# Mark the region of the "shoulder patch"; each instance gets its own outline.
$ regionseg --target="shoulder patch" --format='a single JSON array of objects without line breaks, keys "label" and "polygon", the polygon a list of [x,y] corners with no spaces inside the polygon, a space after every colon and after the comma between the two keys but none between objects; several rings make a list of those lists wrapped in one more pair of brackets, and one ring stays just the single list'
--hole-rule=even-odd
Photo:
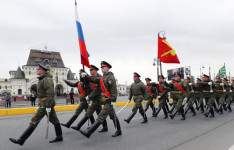
[{"label": "shoulder patch", "polygon": [[110,79],[108,82],[110,85],[112,83]]}]

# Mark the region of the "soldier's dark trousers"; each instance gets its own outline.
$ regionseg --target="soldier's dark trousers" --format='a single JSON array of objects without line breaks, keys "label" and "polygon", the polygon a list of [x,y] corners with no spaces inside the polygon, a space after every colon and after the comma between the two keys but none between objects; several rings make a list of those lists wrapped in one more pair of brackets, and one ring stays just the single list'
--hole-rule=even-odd
[{"label": "soldier's dark trousers", "polygon": [[17,139],[9,138],[10,141],[16,144],[18,144],[22,146],[24,143],[32,133],[35,129],[36,128],[30,125],[21,136],[19,139]]}]

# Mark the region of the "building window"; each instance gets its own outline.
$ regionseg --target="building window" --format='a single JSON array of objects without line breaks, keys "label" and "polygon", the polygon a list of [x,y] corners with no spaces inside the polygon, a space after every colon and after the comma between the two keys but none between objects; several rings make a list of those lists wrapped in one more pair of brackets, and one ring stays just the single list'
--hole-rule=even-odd
[{"label": "building window", "polygon": [[29,71],[29,75],[31,75],[31,71]]},{"label": "building window", "polygon": [[0,88],[1,90],[1,85]]},{"label": "building window", "polygon": [[5,89],[7,89],[7,85],[6,84]]},{"label": "building window", "polygon": [[5,82],[7,82],[7,79],[5,79]]},{"label": "building window", "polygon": [[22,89],[18,89],[18,95],[22,95]]},{"label": "building window", "polygon": [[64,73],[61,74],[64,76]]}]

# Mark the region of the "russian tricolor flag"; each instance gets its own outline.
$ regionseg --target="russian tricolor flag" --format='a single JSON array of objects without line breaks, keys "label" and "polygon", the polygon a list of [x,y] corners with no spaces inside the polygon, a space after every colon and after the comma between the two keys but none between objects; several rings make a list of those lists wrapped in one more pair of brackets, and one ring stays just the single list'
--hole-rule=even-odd
[{"label": "russian tricolor flag", "polygon": [[81,64],[85,65],[86,67],[90,68],[89,59],[88,60],[89,55],[87,51],[84,38],[81,24],[79,20],[78,12],[77,10],[77,6],[75,3],[75,16],[77,29],[78,35],[78,39],[80,48],[81,60]]}]

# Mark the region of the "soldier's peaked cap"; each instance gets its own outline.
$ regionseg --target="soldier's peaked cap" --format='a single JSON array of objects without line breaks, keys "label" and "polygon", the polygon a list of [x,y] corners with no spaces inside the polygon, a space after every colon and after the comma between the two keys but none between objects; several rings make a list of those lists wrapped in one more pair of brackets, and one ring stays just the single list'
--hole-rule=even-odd
[{"label": "soldier's peaked cap", "polygon": [[196,79],[201,81],[201,79],[199,78]]},{"label": "soldier's peaked cap", "polygon": [[79,70],[80,73],[84,72],[86,72],[82,69]]},{"label": "soldier's peaked cap", "polygon": [[185,79],[192,80],[190,79],[192,78],[188,77]]},{"label": "soldier's peaked cap", "polygon": [[159,75],[158,78],[162,77],[164,80],[164,76],[163,75]]},{"label": "soldier's peaked cap", "polygon": [[38,63],[38,69],[42,69],[46,71],[48,71],[50,69],[40,63]]},{"label": "soldier's peaked cap", "polygon": [[90,65],[90,70],[93,69],[98,71],[99,69],[94,65]]},{"label": "soldier's peaked cap", "polygon": [[147,80],[151,81],[151,79],[149,78],[145,78],[146,82]]},{"label": "soldier's peaked cap", "polygon": [[139,77],[142,77],[136,72],[133,73],[133,74]]},{"label": "soldier's peaked cap", "polygon": [[179,75],[181,78],[181,74],[177,72],[177,73],[174,74],[174,76]]},{"label": "soldier's peaked cap", "polygon": [[102,61],[101,64],[101,68],[105,66],[109,67],[107,68],[112,68],[112,67],[108,62],[104,61]]},{"label": "soldier's peaked cap", "polygon": [[226,78],[222,79],[228,81],[230,81]]},{"label": "soldier's peaked cap", "polygon": [[203,77],[205,77],[209,78],[209,76],[205,74],[203,74]]}]

